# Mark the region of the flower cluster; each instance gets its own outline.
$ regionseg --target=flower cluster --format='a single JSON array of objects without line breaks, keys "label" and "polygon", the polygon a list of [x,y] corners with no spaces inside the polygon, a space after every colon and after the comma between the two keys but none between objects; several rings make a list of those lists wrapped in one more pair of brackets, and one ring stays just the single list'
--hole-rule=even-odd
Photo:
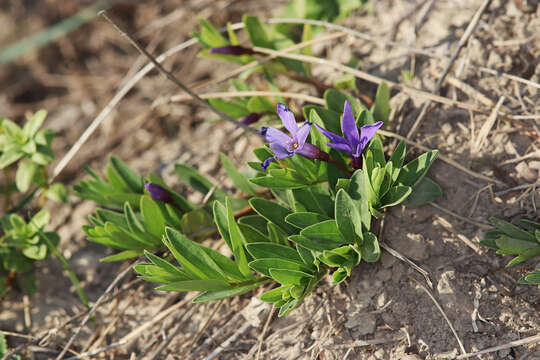
[{"label": "flower cluster", "polygon": [[[285,128],[289,131],[292,137],[272,127],[262,127],[259,133],[264,136],[269,143],[270,148],[274,152],[274,156],[267,159],[261,164],[262,169],[266,170],[270,163],[276,159],[283,159],[291,157],[296,153],[310,159],[318,159],[324,161],[330,161],[330,155],[312,144],[306,143],[312,124],[307,121],[298,128],[294,115],[286,105],[280,103],[277,106],[277,113],[281,119]],[[345,101],[342,122],[342,130],[345,137],[342,137],[327,130],[316,124],[316,128],[330,140],[327,145],[336,150],[343,151],[349,154],[351,159],[351,166],[356,169],[361,167],[362,152],[368,143],[374,136],[376,132],[383,124],[381,121],[371,124],[362,126],[359,133],[349,101]]]}]

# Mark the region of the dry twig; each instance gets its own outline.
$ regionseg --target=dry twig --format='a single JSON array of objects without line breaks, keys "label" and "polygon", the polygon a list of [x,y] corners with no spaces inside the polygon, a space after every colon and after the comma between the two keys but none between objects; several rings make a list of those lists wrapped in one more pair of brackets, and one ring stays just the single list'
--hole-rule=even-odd
[{"label": "dry twig", "polygon": [[462,354],[466,354],[466,351],[455,329],[442,308],[435,298],[427,288],[412,276],[408,277],[415,282],[426,293],[434,303],[443,316],[451,330],[457,341],[459,346],[462,353]]},{"label": "dry twig", "polygon": [[[465,45],[476,28],[481,16],[490,4],[491,0],[485,0],[483,3],[474,15],[465,32],[459,41],[457,47],[451,57],[441,76],[438,80],[432,93],[438,94],[446,77],[450,71],[461,50]],[[431,103],[431,101],[427,101],[423,106],[419,115],[407,135],[408,138],[412,138],[420,127]]]}]

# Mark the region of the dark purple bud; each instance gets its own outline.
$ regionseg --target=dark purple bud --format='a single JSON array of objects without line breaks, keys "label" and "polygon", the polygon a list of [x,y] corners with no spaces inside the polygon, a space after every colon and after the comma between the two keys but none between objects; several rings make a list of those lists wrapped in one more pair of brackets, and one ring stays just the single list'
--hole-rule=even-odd
[{"label": "dark purple bud", "polygon": [[309,143],[305,143],[301,148],[295,151],[298,154],[310,159],[316,159],[324,161],[328,161],[331,159],[330,158],[329,154],[323,151],[316,146]]},{"label": "dark purple bud", "polygon": [[166,203],[172,203],[172,197],[169,191],[157,184],[151,183],[147,183],[146,182],[145,187],[148,192],[153,199],[159,201]]},{"label": "dark purple bud", "polygon": [[362,157],[359,157],[351,156],[351,165],[354,169],[358,169],[362,168]]},{"label": "dark purple bud", "polygon": [[[261,113],[255,113],[255,112],[249,114],[240,120],[240,122],[246,125],[248,125],[252,124],[256,122],[261,118],[263,114]],[[235,129],[239,127],[237,126],[236,126]]]},{"label": "dark purple bud", "polygon": [[261,129],[256,132],[264,137],[266,137],[266,132],[267,134],[268,127],[264,126],[260,128]]},{"label": "dark purple bud", "polygon": [[228,45],[224,46],[210,49],[210,53],[213,54],[218,54],[237,55],[235,56],[244,55],[251,55],[256,53],[251,49],[242,46]]},{"label": "dark purple bud", "polygon": [[275,160],[275,157],[272,157],[268,158],[261,163],[261,167],[265,172],[271,162]]}]

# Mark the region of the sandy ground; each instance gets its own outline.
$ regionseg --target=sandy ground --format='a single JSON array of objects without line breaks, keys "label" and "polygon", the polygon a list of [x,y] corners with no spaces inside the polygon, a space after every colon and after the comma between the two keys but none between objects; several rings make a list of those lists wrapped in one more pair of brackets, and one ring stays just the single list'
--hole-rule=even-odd
[{"label": "sandy ground", "polygon": [[[477,28],[458,57],[439,95],[484,109],[492,107],[500,100],[514,118],[498,116],[482,142],[481,129],[490,116],[486,113],[433,103],[418,131],[411,140],[440,152],[475,173],[492,177],[505,184],[493,186],[493,198],[486,182],[439,159],[429,173],[441,186],[445,195],[434,205],[415,209],[395,208],[388,212],[378,235],[387,245],[408,257],[426,272],[433,289],[418,271],[385,251],[379,263],[358,265],[349,281],[334,288],[325,280],[302,306],[285,318],[269,317],[269,308],[248,295],[214,304],[189,304],[182,295],[159,293],[129,270],[97,310],[94,323],[85,327],[70,348],[80,353],[114,344],[112,348],[92,357],[116,359],[146,358],[173,359],[201,359],[215,352],[216,359],[260,359],[451,359],[462,352],[449,324],[453,326],[467,353],[539,335],[540,292],[537,287],[517,285],[516,280],[540,260],[505,270],[507,259],[477,245],[488,218],[493,215],[511,221],[524,217],[539,220],[540,195],[538,185],[506,190],[538,181],[540,169],[540,130],[530,117],[540,113],[540,7],[537,1],[493,1],[481,16]],[[103,171],[108,153],[114,153],[142,173],[156,172],[196,201],[201,199],[181,185],[171,170],[175,162],[186,162],[230,189],[217,156],[224,151],[240,165],[254,158],[249,150],[261,143],[228,124],[211,122],[214,115],[190,102],[152,107],[155,99],[178,93],[174,86],[154,70],[139,82],[116,107],[58,178],[71,185],[84,177],[81,163]],[[59,133],[53,149],[62,157],[119,88],[146,62],[108,23],[98,18],[68,36],[1,69],[0,82],[4,85],[0,97],[1,115],[20,121],[26,112],[44,108],[50,112],[46,125]],[[415,77],[405,83],[430,93],[482,1],[378,1],[354,13],[341,24],[377,38],[378,44],[350,36],[314,47],[318,56],[345,63],[355,54],[360,69],[389,80],[405,82],[402,72],[414,70]],[[110,13],[130,29],[156,55],[187,39],[198,28],[196,16],[203,16],[216,25],[240,21],[243,13],[254,13],[265,19],[276,15],[284,2],[226,1],[163,1],[156,5],[118,5]],[[32,321],[25,324],[23,295],[14,290],[0,305],[0,329],[38,336],[51,329],[57,329],[41,342],[28,348],[39,358],[54,358],[77,328],[83,308],[57,260],[48,259],[37,266],[38,290],[28,303]],[[86,241],[80,229],[95,206],[72,196],[68,205],[54,206],[53,226],[62,235],[61,249],[79,276],[91,301],[95,302],[129,263],[98,263],[110,250]],[[10,3],[2,0],[0,9],[0,47],[53,23],[81,8],[75,3],[59,7],[56,1]],[[197,57],[196,45],[172,57],[164,64],[188,84],[208,80],[236,66]],[[405,136],[416,121],[426,98],[395,91],[392,100],[392,117],[387,129]],[[511,347],[481,355],[481,359],[540,359],[540,346],[531,344]],[[323,66],[314,66],[313,73],[322,81],[330,83],[343,74]],[[317,95],[316,89],[278,79],[284,89]],[[375,85],[359,80],[358,87],[369,96],[374,96]],[[26,339],[8,336],[10,347],[25,343]],[[433,56],[414,54],[409,48],[428,50]],[[205,87],[200,92],[221,91],[223,86]],[[253,86],[262,88],[263,82],[253,78]],[[384,46],[384,41],[395,41],[399,46]],[[117,347],[117,343],[128,334],[127,343]],[[410,158],[421,153],[411,146]],[[391,150],[394,140],[386,139]],[[444,319],[437,302],[449,320]]]}]

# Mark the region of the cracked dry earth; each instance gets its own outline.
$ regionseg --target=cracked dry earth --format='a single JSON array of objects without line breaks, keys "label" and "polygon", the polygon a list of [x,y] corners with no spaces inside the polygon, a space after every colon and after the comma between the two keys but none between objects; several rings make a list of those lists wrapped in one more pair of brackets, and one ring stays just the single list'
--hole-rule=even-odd
[{"label": "cracked dry earth", "polygon": [[[259,335],[266,329],[259,359],[452,359],[461,353],[459,343],[426,288],[443,310],[467,353],[492,347],[539,334],[540,293],[537,287],[518,285],[516,280],[535,265],[534,261],[506,270],[504,266],[509,260],[477,245],[490,215],[512,221],[524,217],[539,220],[539,188],[532,186],[506,191],[519,185],[539,183],[540,149],[538,126],[533,120],[498,117],[484,140],[477,146],[479,134],[490,114],[433,104],[417,134],[411,140],[433,149],[471,170],[504,182],[488,190],[487,183],[437,159],[429,174],[445,191],[436,204],[413,209],[399,207],[388,211],[378,232],[382,241],[426,271],[429,282],[409,264],[384,251],[380,263],[359,265],[349,280],[334,288],[325,280],[302,306],[284,318],[272,317],[266,328],[270,308],[247,295],[217,304],[178,304],[182,296],[158,292],[129,273],[113,293],[115,297],[97,309],[94,328],[87,325],[71,347],[79,352],[112,344],[165,313],[165,317],[122,346],[94,357],[126,359],[148,357],[175,329],[175,334],[159,357],[165,359],[201,359],[213,354],[218,359],[252,359],[259,350]],[[155,98],[175,93],[173,86],[156,73],[151,73],[124,99],[62,175],[61,180],[73,183],[84,177],[79,166],[84,163],[103,170],[109,152],[118,155],[141,173],[156,172],[196,201],[203,200],[179,183],[171,168],[178,161],[193,165],[228,190],[233,188],[220,167],[218,152],[225,152],[239,164],[253,159],[250,150],[261,143],[226,124],[204,121],[214,116],[189,102],[151,108]],[[407,84],[431,92],[453,50],[483,1],[370,1],[369,11],[358,10],[341,24],[402,45],[388,48],[353,37],[314,47],[319,56],[345,63],[353,55],[359,59],[359,68],[392,81],[404,81],[403,71],[414,70],[415,77]],[[508,113],[524,117],[540,113],[540,8],[535,1],[491,1],[441,89],[440,95],[476,106],[493,107],[502,96]],[[60,133],[55,150],[62,155],[110,98],[139,55],[102,21],[95,21],[51,47],[40,51],[40,56],[15,65],[15,70],[39,83],[53,82],[50,72],[63,79],[64,92],[20,102],[21,97],[0,94],[0,102],[14,119],[31,109],[46,107],[50,114],[47,125]],[[164,1],[160,4],[128,5],[113,9],[133,30],[140,29],[142,39],[159,53],[188,38],[197,27],[196,16],[208,17],[215,25],[238,20],[245,11],[268,18],[276,14],[275,5],[249,1]],[[82,281],[91,301],[95,301],[128,263],[98,263],[110,251],[86,241],[80,228],[94,207],[89,203],[72,198],[68,206],[54,207],[54,224],[62,238],[61,248]],[[59,326],[83,310],[72,287],[54,258],[38,264],[38,291],[30,301],[32,334]],[[233,66],[206,59],[195,59],[196,50],[188,49],[165,64],[188,83],[212,78]],[[393,111],[387,129],[405,136],[417,118],[425,99],[395,92],[391,101]],[[22,294],[13,294],[1,304],[0,329],[26,333]],[[539,343],[502,349],[476,357],[482,359],[540,359]],[[78,325],[79,318],[40,345],[52,351],[59,351]],[[343,74],[315,65],[312,73],[329,84]],[[402,46],[427,49],[435,56],[413,55]],[[317,95],[313,88],[291,84],[289,90]],[[375,85],[359,81],[359,89],[373,97]],[[22,83],[12,89],[27,95],[29,85]],[[178,16],[170,24],[159,20],[176,11]],[[36,352],[36,358],[51,358],[57,353]],[[9,338],[11,347],[23,343],[25,339]],[[421,152],[408,146],[410,159]],[[388,138],[389,150],[394,147],[393,140]],[[494,69],[496,75],[478,68]],[[1,11],[3,19],[11,14]]]}]

